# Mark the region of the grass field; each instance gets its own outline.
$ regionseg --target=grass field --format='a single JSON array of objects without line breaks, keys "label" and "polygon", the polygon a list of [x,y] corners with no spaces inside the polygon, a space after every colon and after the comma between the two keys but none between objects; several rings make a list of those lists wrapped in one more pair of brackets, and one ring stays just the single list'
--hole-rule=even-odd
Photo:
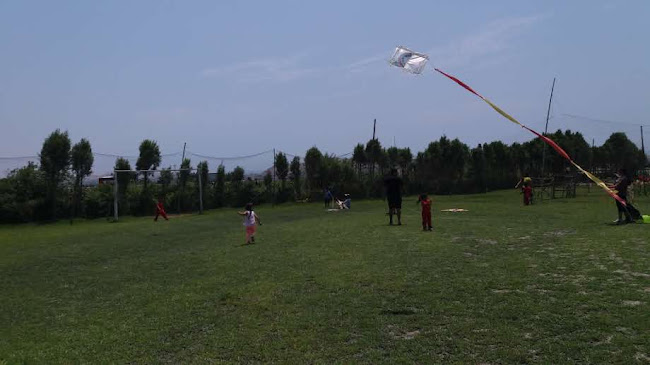
[{"label": "grass field", "polygon": [[[262,221],[257,244],[244,246],[243,228],[235,210],[221,210],[154,223],[148,218],[127,218],[113,225],[101,220],[38,226],[0,226],[0,364],[27,363],[479,363],[637,363],[650,361],[650,225],[609,226],[616,217],[614,203],[599,191],[569,200],[558,200],[524,208],[516,191],[480,195],[434,197],[434,232],[421,232],[415,198],[405,200],[405,226],[388,226],[383,201],[353,202],[353,212],[325,212],[319,204],[258,207]],[[440,213],[440,208],[469,208],[467,213]],[[650,210],[650,199],[636,201],[642,213]]]}]

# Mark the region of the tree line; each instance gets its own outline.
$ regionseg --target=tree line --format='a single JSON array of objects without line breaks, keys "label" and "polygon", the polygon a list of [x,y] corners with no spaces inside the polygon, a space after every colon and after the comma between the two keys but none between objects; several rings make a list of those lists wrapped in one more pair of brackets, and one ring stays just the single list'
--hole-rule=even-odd
[{"label": "tree line", "polygon": [[[156,199],[162,199],[169,211],[177,213],[199,210],[199,174],[205,208],[240,207],[248,202],[280,204],[287,201],[320,199],[325,187],[340,195],[347,192],[356,198],[382,197],[383,178],[389,169],[397,168],[404,180],[406,192],[437,194],[479,193],[511,187],[522,175],[541,176],[575,174],[569,163],[538,139],[508,145],[500,141],[481,144],[472,148],[458,139],[451,140],[444,136],[414,155],[409,148],[383,147],[376,138],[356,146],[350,158],[341,158],[322,152],[315,146],[309,149],[302,160],[297,155],[290,161],[283,152],[276,155],[273,169],[267,170],[261,181],[246,177],[246,172],[239,166],[227,172],[222,164],[212,173],[207,161],[199,161],[194,168],[189,158],[183,159],[180,172],[172,172],[171,167],[161,168],[161,152],[157,142],[148,139],[141,142],[135,167],[126,158],[117,158],[113,169],[137,171],[117,173],[120,214],[151,215]],[[56,130],[44,140],[39,156],[39,164],[31,162],[0,179],[0,222],[25,222],[77,217],[95,218],[112,215],[114,192],[111,184],[88,187],[83,186],[84,179],[91,174],[94,159],[90,142],[83,138],[73,146],[67,132]],[[605,175],[622,167],[633,173],[645,167],[648,159],[624,133],[614,133],[600,146],[590,146],[579,132],[559,130],[547,136],[556,142],[581,166]]]}]

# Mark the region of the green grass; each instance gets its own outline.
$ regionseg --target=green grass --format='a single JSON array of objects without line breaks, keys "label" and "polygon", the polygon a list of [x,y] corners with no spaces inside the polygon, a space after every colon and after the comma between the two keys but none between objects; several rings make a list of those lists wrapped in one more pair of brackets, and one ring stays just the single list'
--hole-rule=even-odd
[{"label": "green grass", "polygon": [[[353,202],[353,211],[327,213],[317,204],[258,208],[263,222],[256,245],[242,246],[244,236],[240,218],[231,210],[211,211],[201,216],[186,216],[155,224],[148,218],[127,218],[113,225],[101,220],[38,226],[0,226],[0,364],[27,363],[451,363],[630,363],[650,361],[650,225],[608,226],[616,216],[614,203],[600,191],[523,208],[515,191],[483,195],[434,197],[434,232],[421,232],[415,198],[405,200],[405,227],[388,226],[382,201]],[[456,207],[470,209],[465,213],[443,213],[438,210]],[[650,207],[648,198],[636,202],[642,212]]]}]

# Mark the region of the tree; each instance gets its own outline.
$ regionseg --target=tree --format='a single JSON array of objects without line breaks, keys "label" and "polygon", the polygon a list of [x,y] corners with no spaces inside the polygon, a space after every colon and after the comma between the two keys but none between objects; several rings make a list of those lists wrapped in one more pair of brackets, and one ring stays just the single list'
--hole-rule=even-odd
[{"label": "tree", "polygon": [[322,156],[321,152],[314,146],[307,151],[305,157],[305,167],[307,182],[311,190],[316,188],[320,188],[318,179],[321,171]]},{"label": "tree", "polygon": [[[118,191],[122,197],[126,191],[129,184],[133,178],[133,174],[130,172],[120,172],[115,174],[118,176],[114,176],[118,184]],[[115,163],[114,170],[131,170],[131,166],[129,161],[121,157],[118,157]]]},{"label": "tree", "polygon": [[352,159],[355,164],[356,164],[357,170],[358,175],[361,176],[363,166],[367,163],[367,159],[365,151],[365,148],[363,144],[360,143],[355,146]]},{"label": "tree", "polygon": [[289,166],[288,161],[285,154],[281,152],[279,152],[276,157],[275,166],[276,172],[278,177],[281,181],[282,186],[283,190],[285,186],[285,181],[287,178],[289,171]]},{"label": "tree", "polygon": [[273,178],[271,172],[269,171],[268,170],[264,176],[263,181],[267,193],[270,193],[272,189]]},{"label": "tree", "polygon": [[602,151],[601,155],[604,160],[598,161],[598,165],[614,171],[620,168],[624,168],[631,174],[645,165],[645,157],[636,145],[628,139],[624,133],[618,132],[612,134],[605,142],[602,147]]},{"label": "tree", "polygon": [[376,164],[382,162],[383,149],[379,141],[375,139],[372,139],[366,143],[365,155],[370,166],[370,173],[373,178],[374,176]]},{"label": "tree", "polygon": [[166,194],[169,187],[173,181],[173,175],[171,171],[171,167],[167,167],[169,168],[165,168],[161,169],[160,174],[158,181],[162,186],[162,195]]},{"label": "tree", "polygon": [[209,174],[208,163],[207,161],[202,161],[197,164],[197,169],[201,177],[201,181],[204,188],[208,186],[208,178]]},{"label": "tree", "polygon": [[223,165],[219,165],[216,175],[216,179],[214,187],[215,191],[214,197],[215,199],[215,207],[221,207],[225,205],[225,185],[226,177],[225,168]]},{"label": "tree", "polygon": [[[136,163],[136,170],[154,170],[160,165],[161,161],[161,155],[160,150],[156,142],[152,140],[146,139],[141,142],[139,149],[139,155],[138,159]],[[145,190],[147,187],[148,178],[149,174],[148,173],[144,173],[144,184]]]},{"label": "tree", "polygon": [[300,195],[300,191],[301,169],[300,157],[296,156],[292,159],[290,166],[291,176],[291,177],[296,195],[298,196]]},{"label": "tree", "polygon": [[398,167],[399,165],[399,149],[396,147],[389,147],[386,151],[387,160],[389,167],[394,168]]},{"label": "tree", "polygon": [[74,196],[75,196],[74,210],[77,211],[81,200],[83,180],[84,178],[92,173],[92,168],[94,160],[91,146],[88,140],[82,138],[79,142],[72,147],[71,156],[72,169],[75,175],[74,188],[75,192]]},{"label": "tree", "polygon": [[231,182],[237,185],[240,185],[244,179],[245,171],[242,167],[238,166],[236,166],[232,172],[231,175]]},{"label": "tree", "polygon": [[483,148],[480,143],[477,147],[472,149],[470,153],[469,177],[472,183],[473,189],[478,192],[486,192],[485,180],[486,170],[486,162],[484,153]]},{"label": "tree", "polygon": [[403,173],[406,173],[406,171],[411,163],[413,158],[412,152],[411,152],[410,148],[404,148],[399,150],[399,157],[398,162],[399,166]]},{"label": "tree", "polygon": [[27,165],[21,168],[12,170],[6,178],[0,179],[0,222],[27,222],[36,219],[41,219],[46,216],[42,214],[47,212],[42,209],[46,199],[47,186],[44,174],[31,160]]},{"label": "tree", "polygon": [[70,155],[71,143],[67,132],[62,132],[58,129],[46,138],[44,142],[39,156],[41,164],[40,168],[45,174],[47,184],[48,200],[51,210],[52,218],[56,220],[56,205],[57,191],[61,182],[64,178],[70,162]]},{"label": "tree", "polygon": [[191,160],[188,158],[184,158],[181,163],[180,168],[181,170],[179,174],[180,184],[183,189],[185,188],[188,178],[190,174],[191,164]]}]

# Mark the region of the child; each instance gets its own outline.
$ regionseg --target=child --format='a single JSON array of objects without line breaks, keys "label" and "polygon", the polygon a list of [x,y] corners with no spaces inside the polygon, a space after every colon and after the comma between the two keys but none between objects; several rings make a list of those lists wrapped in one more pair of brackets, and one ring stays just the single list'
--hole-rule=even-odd
[{"label": "child", "polygon": [[237,213],[245,218],[243,224],[246,228],[246,244],[250,244],[255,243],[256,223],[261,224],[259,217],[253,210],[253,203],[248,203],[245,207],[245,211]]},{"label": "child", "polygon": [[524,205],[530,205],[532,202],[532,188],[530,182],[525,181],[523,186],[522,187],[523,199]]},{"label": "child", "polygon": [[332,195],[331,191],[327,188],[326,187],[324,194],[324,202],[325,208],[331,208],[332,206],[333,195]]},{"label": "child", "polygon": [[431,208],[432,201],[428,197],[426,194],[420,194],[419,198],[417,203],[421,204],[421,208],[422,222],[423,231],[432,231],[432,227]]},{"label": "child", "polygon": [[340,209],[344,210],[348,210],[351,209],[351,199],[349,194],[345,194],[344,197],[346,198],[342,201],[337,199],[337,204],[339,208]]},{"label": "child", "polygon": [[156,206],[156,214],[154,220],[155,221],[157,221],[158,217],[161,215],[164,219],[168,221],[168,216],[167,218],[166,212],[164,208],[163,201],[162,197],[159,197]]}]

